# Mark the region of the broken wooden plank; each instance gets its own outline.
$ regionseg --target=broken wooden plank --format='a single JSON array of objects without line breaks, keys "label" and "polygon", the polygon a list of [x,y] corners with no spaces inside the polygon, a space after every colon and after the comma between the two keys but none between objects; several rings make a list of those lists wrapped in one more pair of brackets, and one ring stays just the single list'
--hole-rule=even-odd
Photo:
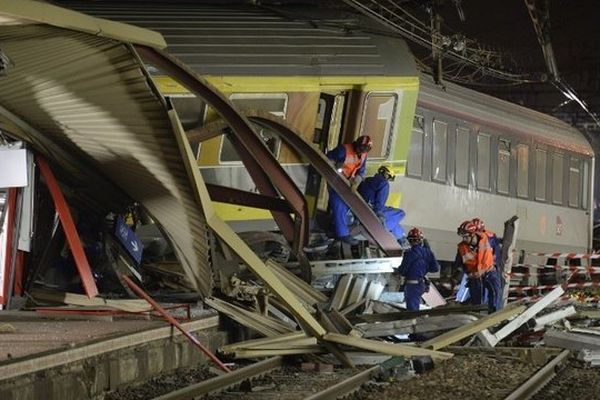
[{"label": "broken wooden plank", "polygon": [[297,331],[270,337],[261,338],[228,344],[220,347],[219,350],[228,353],[233,351],[237,348],[245,347],[250,348],[254,346],[260,346],[264,344],[270,344],[274,343],[283,342],[289,343],[306,338],[310,338],[305,333],[301,331]]},{"label": "broken wooden plank", "polygon": [[35,299],[65,304],[81,306],[98,307],[107,306],[112,308],[129,312],[143,312],[152,310],[152,308],[146,301],[137,299],[133,300],[123,300],[105,299],[97,297],[89,298],[84,295],[74,293],[47,291],[48,290],[34,288],[29,292]]},{"label": "broken wooden plank", "polygon": [[490,335],[481,335],[485,345],[493,347],[499,342],[505,338],[538,313],[543,309],[556,300],[564,293],[564,289],[560,285],[545,295],[521,313],[495,333]]},{"label": "broken wooden plank", "polygon": [[331,298],[329,307],[328,308],[329,310],[334,309],[338,309],[343,308],[349,293],[353,279],[353,274],[348,274],[341,277],[336,286],[334,294]]},{"label": "broken wooden plank", "polygon": [[533,330],[535,331],[539,331],[546,328],[546,325],[549,325],[555,322],[576,314],[577,312],[574,306],[570,306],[565,308],[552,312],[536,318],[533,323],[535,324]]},{"label": "broken wooden plank", "polygon": [[600,350],[600,338],[594,335],[581,334],[562,331],[555,329],[550,329],[544,335],[544,343],[548,346],[558,347],[571,350],[581,350],[585,349],[592,350]]},{"label": "broken wooden plank", "polygon": [[275,336],[283,333],[287,333],[293,331],[290,327],[274,319],[245,309],[230,303],[225,302],[221,300],[213,298],[208,298],[204,300],[207,305],[225,314],[242,325],[250,328],[266,336]]},{"label": "broken wooden plank", "polygon": [[362,314],[350,319],[355,322],[360,320],[366,322],[385,322],[394,321],[402,319],[409,319],[421,316],[429,315],[430,316],[450,314],[457,313],[488,311],[487,305],[462,305],[458,306],[444,306],[426,310],[412,311],[405,310],[397,312],[393,312],[376,314]]},{"label": "broken wooden plank", "polygon": [[380,323],[360,324],[355,326],[363,331],[366,338],[375,337],[391,336],[401,334],[406,334],[423,333],[448,330],[456,328],[479,319],[475,316],[466,314],[455,314],[446,316],[434,316],[430,317],[400,320]]},{"label": "broken wooden plank", "polygon": [[399,344],[378,341],[354,337],[333,333],[328,333],[322,338],[325,340],[330,342],[379,353],[405,357],[422,356],[431,356],[433,360],[440,361],[445,360],[454,356],[450,353],[431,350],[423,348]]},{"label": "broken wooden plank", "polygon": [[501,264],[500,269],[503,286],[502,297],[502,306],[506,306],[508,302],[508,296],[510,284],[510,276],[512,269],[513,259],[518,235],[519,219],[517,216],[513,216],[510,220],[505,221],[504,228],[502,246]]},{"label": "broken wooden plank", "polygon": [[365,293],[367,287],[368,281],[362,276],[356,276],[353,282],[352,289],[351,289],[345,302],[342,304],[340,308],[353,304],[361,300]]},{"label": "broken wooden plank", "polygon": [[457,342],[460,340],[477,333],[485,329],[496,325],[503,321],[523,312],[527,308],[520,302],[514,302],[505,308],[480,319],[472,322],[431,339],[420,344],[420,347],[436,350]]},{"label": "broken wooden plank", "polygon": [[322,303],[327,301],[328,297],[318,291],[282,266],[271,260],[266,260],[266,266],[272,269],[272,270],[282,281],[286,282],[286,285],[300,298],[312,306],[318,303]]}]

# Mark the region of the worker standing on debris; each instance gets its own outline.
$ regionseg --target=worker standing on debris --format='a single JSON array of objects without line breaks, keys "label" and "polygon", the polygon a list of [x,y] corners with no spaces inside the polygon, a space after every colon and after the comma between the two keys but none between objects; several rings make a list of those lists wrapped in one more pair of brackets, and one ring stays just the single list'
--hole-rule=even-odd
[{"label": "worker standing on debris", "polygon": [[429,290],[429,282],[425,275],[430,272],[438,272],[440,267],[433,253],[430,248],[424,245],[424,236],[421,230],[415,227],[408,232],[407,239],[411,247],[408,251],[404,253],[402,261],[398,271],[399,274],[404,277],[404,294],[407,310],[414,311],[419,310],[422,295]]},{"label": "worker standing on debris", "polygon": [[494,266],[494,255],[487,235],[477,231],[477,227],[471,220],[463,222],[458,228],[457,234],[461,236],[462,240],[458,245],[458,250],[455,263],[459,266],[463,266],[467,274],[467,288],[468,286],[472,305],[479,305],[483,303],[484,289],[487,289],[488,296],[488,309],[493,312],[497,310],[498,299],[501,294],[500,283],[500,278],[498,272]]},{"label": "worker standing on debris", "polygon": [[487,236],[489,242],[493,252],[495,268],[501,273],[501,258],[502,256],[501,251],[500,242],[498,238],[494,232],[486,229],[484,221],[477,217],[472,220],[472,223],[476,226],[476,231],[483,234]]},{"label": "worker standing on debris", "polygon": [[[355,141],[349,144],[341,144],[327,153],[327,157],[332,160],[337,171],[341,173],[348,181],[352,189],[356,190],[364,178],[366,167],[367,154],[371,150],[373,143],[369,136],[364,135],[358,137]],[[332,217],[336,238],[342,241],[353,245],[359,242],[350,235],[347,218],[349,210],[348,206],[333,188],[329,187],[329,207]]]},{"label": "worker standing on debris", "polygon": [[398,208],[386,206],[387,201],[390,189],[390,181],[395,181],[395,175],[388,166],[383,165],[378,168],[376,175],[367,178],[359,185],[358,190],[363,198],[373,210],[384,225],[396,238],[400,244],[404,244],[406,240],[405,236],[405,232],[400,223],[405,216],[404,210]]},{"label": "worker standing on debris", "polygon": [[[484,221],[476,216],[472,221],[476,228],[476,231],[483,234],[487,236],[489,242],[492,249],[494,261],[494,265],[498,273],[499,278],[500,282],[500,289],[502,289],[502,253],[499,239],[494,232],[486,229]],[[501,296],[498,296],[497,300],[498,302],[496,309],[497,311],[503,307],[503,302]],[[484,289],[484,298],[487,296]]]}]

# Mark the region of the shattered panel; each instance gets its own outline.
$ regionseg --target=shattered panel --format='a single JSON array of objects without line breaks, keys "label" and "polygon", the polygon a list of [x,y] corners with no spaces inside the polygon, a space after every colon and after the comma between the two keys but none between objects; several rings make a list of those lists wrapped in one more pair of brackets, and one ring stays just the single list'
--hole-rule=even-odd
[{"label": "shattered panel", "polygon": [[[50,160],[51,165],[60,167],[66,179],[76,180],[82,185],[81,189],[100,199],[120,195],[116,192],[107,192],[107,180],[115,184],[130,197],[143,205],[171,240],[176,254],[188,277],[203,295],[207,295],[212,287],[207,230],[201,206],[194,196],[162,99],[153,92],[137,59],[128,46],[120,42],[88,34],[42,25],[26,25],[21,27],[5,26],[0,29],[0,49],[15,64],[5,76],[0,76],[0,108],[5,120],[9,120],[21,127],[22,131],[12,133],[28,141]],[[92,174],[79,168],[81,164],[96,172]]]}]

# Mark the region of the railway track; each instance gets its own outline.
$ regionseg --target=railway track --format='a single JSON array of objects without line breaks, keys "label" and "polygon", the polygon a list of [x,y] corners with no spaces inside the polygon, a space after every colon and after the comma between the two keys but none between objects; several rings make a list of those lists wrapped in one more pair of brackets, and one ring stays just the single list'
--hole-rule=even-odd
[{"label": "railway track", "polygon": [[564,350],[535,373],[531,377],[512,392],[509,396],[505,397],[505,400],[525,400],[532,397],[555,377],[557,368],[561,366],[568,358],[570,354],[570,350]]},{"label": "railway track", "polygon": [[206,399],[262,399],[281,398],[290,399],[331,400],[339,398],[355,391],[378,374],[381,369],[379,365],[363,370],[338,370],[334,373],[304,371],[284,365],[281,357],[274,357],[265,360],[174,391],[155,398],[153,400],[186,400],[199,398]]}]

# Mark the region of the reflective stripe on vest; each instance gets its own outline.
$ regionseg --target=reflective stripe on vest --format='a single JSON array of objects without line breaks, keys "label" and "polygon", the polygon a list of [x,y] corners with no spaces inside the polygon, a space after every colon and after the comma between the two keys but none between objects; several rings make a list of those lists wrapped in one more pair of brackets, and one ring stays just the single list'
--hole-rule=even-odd
[{"label": "reflective stripe on vest", "polygon": [[346,155],[342,169],[342,173],[345,177],[349,179],[354,177],[366,159],[367,153],[361,153],[360,157],[354,150],[352,144],[344,144],[346,151]]},{"label": "reflective stripe on vest", "polygon": [[462,242],[458,244],[458,251],[467,270],[467,272],[485,272],[492,268],[494,264],[493,252],[488,240],[487,235],[482,235],[476,234],[478,241],[476,250],[472,248],[469,244]]}]

